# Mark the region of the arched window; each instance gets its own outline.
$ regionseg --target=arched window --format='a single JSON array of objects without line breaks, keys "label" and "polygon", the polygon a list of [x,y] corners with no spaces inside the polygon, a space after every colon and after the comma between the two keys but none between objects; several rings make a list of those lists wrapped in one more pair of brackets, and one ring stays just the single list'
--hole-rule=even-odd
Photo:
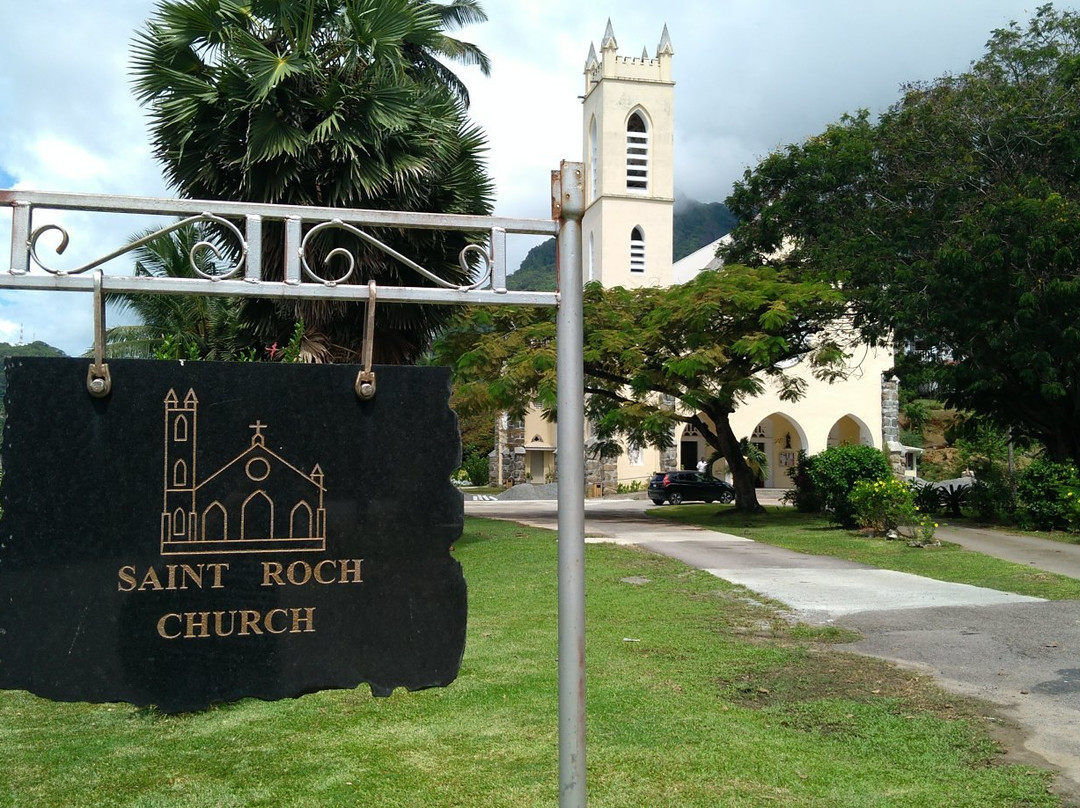
[{"label": "arched window", "polygon": [[636,273],[645,273],[645,240],[643,232],[640,226],[635,226],[632,231],[630,238],[630,271]]},{"label": "arched window", "polygon": [[173,488],[183,488],[187,486],[187,467],[185,461],[181,459],[175,462],[173,472]]},{"label": "arched window", "polygon": [[626,164],[627,168],[627,190],[631,192],[644,193],[648,190],[649,156],[649,137],[645,120],[640,112],[634,112],[629,118],[627,124]]},{"label": "arched window", "polygon": [[173,535],[180,536],[186,535],[187,531],[186,527],[185,514],[184,510],[181,508],[177,508],[173,514]]},{"label": "arched window", "polygon": [[292,510],[290,514],[290,538],[309,538],[315,536],[313,513],[311,508],[305,501],[301,500]]},{"label": "arched window", "polygon": [[597,126],[595,117],[591,120],[589,134],[589,146],[590,182],[588,192],[588,199],[590,202],[596,199],[598,195],[598,151]]},{"label": "arched window", "polygon": [[178,415],[174,422],[174,434],[173,438],[174,442],[186,442],[188,439],[188,421],[186,415]]},{"label": "arched window", "polygon": [[202,514],[202,541],[222,541],[228,539],[228,520],[226,511],[219,501],[213,501]]},{"label": "arched window", "polygon": [[240,539],[265,539],[274,537],[273,527],[274,517],[273,503],[264,491],[256,490],[244,502],[241,509]]}]

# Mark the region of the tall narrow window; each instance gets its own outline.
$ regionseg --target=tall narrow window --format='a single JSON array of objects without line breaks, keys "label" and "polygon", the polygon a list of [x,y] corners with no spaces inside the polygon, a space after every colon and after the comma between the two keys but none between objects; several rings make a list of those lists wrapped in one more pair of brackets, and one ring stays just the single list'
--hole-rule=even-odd
[{"label": "tall narrow window", "polygon": [[645,194],[648,188],[649,148],[649,137],[644,119],[639,112],[634,112],[627,121],[627,144],[626,148],[627,166],[627,191]]},{"label": "tall narrow window", "polygon": [[639,226],[633,228],[630,239],[630,271],[636,273],[645,273],[645,243],[643,231]]},{"label": "tall narrow window", "polygon": [[590,183],[588,197],[590,202],[595,200],[598,195],[598,155],[597,132],[597,125],[594,117],[590,124],[589,138],[590,158]]},{"label": "tall narrow window", "polygon": [[591,281],[595,280],[595,233],[590,233],[589,238],[588,261],[587,281]]}]

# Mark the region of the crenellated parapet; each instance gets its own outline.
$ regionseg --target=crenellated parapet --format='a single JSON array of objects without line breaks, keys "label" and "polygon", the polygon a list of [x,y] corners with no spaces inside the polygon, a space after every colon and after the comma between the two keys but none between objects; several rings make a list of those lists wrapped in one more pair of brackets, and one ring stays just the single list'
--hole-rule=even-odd
[{"label": "crenellated parapet", "polygon": [[586,96],[603,79],[621,79],[637,81],[652,81],[664,83],[672,83],[671,63],[674,52],[666,24],[665,24],[654,57],[649,57],[647,49],[643,51],[641,57],[618,56],[618,44],[609,18],[601,44],[599,58],[594,45],[590,45],[590,50],[585,64]]}]

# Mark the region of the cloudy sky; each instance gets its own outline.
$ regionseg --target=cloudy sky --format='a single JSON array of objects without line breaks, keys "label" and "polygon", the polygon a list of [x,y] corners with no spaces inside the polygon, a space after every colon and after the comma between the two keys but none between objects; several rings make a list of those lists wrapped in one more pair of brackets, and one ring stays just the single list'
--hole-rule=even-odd
[{"label": "cloudy sky", "polygon": [[[963,71],[981,52],[992,29],[1029,18],[1038,4],[1029,0],[835,0],[628,0],[584,3],[567,0],[485,0],[490,21],[458,34],[482,47],[494,62],[491,78],[462,69],[473,98],[472,116],[486,129],[491,145],[489,165],[497,186],[496,212],[501,215],[547,218],[549,173],[563,159],[581,160],[580,95],[583,91],[583,69],[590,43],[598,45],[610,16],[622,56],[654,55],[665,22],[673,42],[676,89],[676,192],[699,201],[722,201],[745,170],[771,150],[816,133],[844,113],[864,107],[878,112],[896,99],[900,83]],[[155,0],[40,0],[30,3],[0,0],[0,115],[0,187],[156,196],[171,196],[149,151],[145,121],[130,92],[128,65],[131,36],[154,11]],[[42,339],[74,355],[85,351],[91,342],[91,302],[79,293],[0,292],[0,341]],[[88,222],[71,217],[70,261],[84,263],[117,247],[142,224],[129,221]],[[8,255],[10,215],[0,212],[0,255]],[[511,245],[518,261],[530,244]]]}]

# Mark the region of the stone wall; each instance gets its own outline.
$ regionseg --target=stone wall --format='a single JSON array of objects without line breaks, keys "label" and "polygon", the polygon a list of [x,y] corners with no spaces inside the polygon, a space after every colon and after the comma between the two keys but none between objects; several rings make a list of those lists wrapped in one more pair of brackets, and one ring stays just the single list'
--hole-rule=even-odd
[{"label": "stone wall", "polygon": [[500,485],[525,483],[524,422],[511,420],[505,412],[496,419],[495,432],[495,447],[489,455],[489,476],[491,485]]},{"label": "stone wall", "polygon": [[881,391],[882,405],[882,444],[888,454],[889,460],[894,472],[897,476],[903,477],[905,469],[904,454],[900,449],[899,404],[899,384],[896,378],[887,374],[882,377]]},{"label": "stone wall", "polygon": [[602,494],[605,495],[616,494],[618,490],[618,479],[617,460],[602,458],[586,452],[585,461],[585,475],[586,493],[592,493],[594,485],[600,485]]}]

